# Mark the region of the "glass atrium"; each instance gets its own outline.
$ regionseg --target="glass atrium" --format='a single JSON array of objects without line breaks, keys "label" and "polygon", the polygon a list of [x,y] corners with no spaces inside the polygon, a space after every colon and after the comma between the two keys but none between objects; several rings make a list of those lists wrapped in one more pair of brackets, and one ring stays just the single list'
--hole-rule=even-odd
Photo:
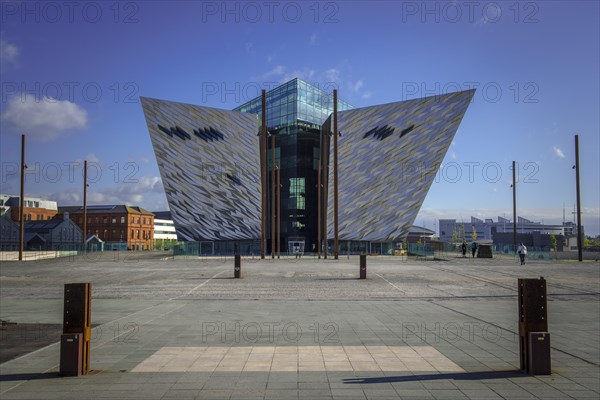
[{"label": "glass atrium", "polygon": [[[267,163],[270,177],[272,163],[271,158],[271,140],[275,139],[275,165],[281,167],[281,251],[287,251],[291,242],[304,242],[304,250],[308,252],[316,252],[317,238],[317,186],[318,164],[321,152],[320,145],[321,126],[333,111],[333,95],[322,90],[300,79],[296,78],[266,93],[267,130],[270,135],[267,152],[268,156]],[[260,96],[234,109],[236,111],[258,114],[260,122],[263,116]],[[269,250],[271,241],[271,191],[269,178],[268,221],[267,226]],[[338,98],[338,112],[354,108]]]}]

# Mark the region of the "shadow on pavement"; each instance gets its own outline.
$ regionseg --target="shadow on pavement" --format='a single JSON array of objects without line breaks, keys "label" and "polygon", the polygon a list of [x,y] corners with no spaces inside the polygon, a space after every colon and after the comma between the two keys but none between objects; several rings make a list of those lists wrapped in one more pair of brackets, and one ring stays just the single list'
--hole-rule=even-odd
[{"label": "shadow on pavement", "polygon": [[404,382],[438,380],[448,379],[459,380],[474,380],[497,379],[502,379],[527,376],[522,371],[516,370],[510,370],[508,371],[497,371],[475,372],[436,374],[425,374],[417,375],[395,376],[380,377],[366,378],[356,378],[344,379],[343,382],[349,384],[364,384],[385,383]]},{"label": "shadow on pavement", "polygon": [[60,378],[60,376],[56,371],[51,373],[38,373],[10,374],[0,375],[0,382],[11,381],[24,381],[44,379],[49,379]]}]

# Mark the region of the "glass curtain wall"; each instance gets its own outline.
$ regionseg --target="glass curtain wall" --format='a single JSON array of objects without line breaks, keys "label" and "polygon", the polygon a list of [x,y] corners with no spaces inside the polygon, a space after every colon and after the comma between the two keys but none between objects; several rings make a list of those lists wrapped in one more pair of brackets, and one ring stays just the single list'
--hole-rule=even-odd
[{"label": "glass curtain wall", "polygon": [[[268,92],[266,97],[267,115],[267,132],[275,138],[275,164],[281,166],[281,248],[284,252],[288,247],[288,241],[304,241],[306,252],[315,252],[317,240],[317,172],[321,151],[320,144],[321,126],[333,111],[333,93],[328,93],[300,79],[294,79]],[[271,154],[271,143],[269,139],[267,152],[268,178],[268,215],[267,232],[269,252],[273,236],[271,232],[271,173],[272,169]],[[257,114],[262,121],[261,97],[257,97],[234,110]],[[338,99],[338,110],[341,111],[353,108],[347,103]]]}]

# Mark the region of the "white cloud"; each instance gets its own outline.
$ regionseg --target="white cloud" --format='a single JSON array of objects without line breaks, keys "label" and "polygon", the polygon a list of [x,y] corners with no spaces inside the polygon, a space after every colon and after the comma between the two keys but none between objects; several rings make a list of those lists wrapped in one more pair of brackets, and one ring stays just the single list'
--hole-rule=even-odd
[{"label": "white cloud", "polygon": [[101,161],[99,157],[94,153],[88,153],[83,159],[81,158],[76,159],[75,162],[81,164],[82,167],[83,165],[84,160],[87,161],[89,162],[87,163],[92,163],[101,164]]},{"label": "white cloud", "polygon": [[553,148],[555,155],[559,157],[560,158],[565,158],[565,154],[564,154],[563,150],[556,146],[553,147]]},{"label": "white cloud", "polygon": [[266,61],[267,63],[271,63],[273,59],[272,56],[268,55],[270,56],[267,56]]},{"label": "white cloud", "polygon": [[283,65],[277,65],[270,70],[265,73],[261,75],[256,77],[250,78],[255,81],[262,81],[275,80],[280,83],[286,82],[294,78],[298,78],[306,80],[310,82],[314,79],[316,75],[316,71],[305,66],[302,70],[295,69],[297,70],[288,71],[287,67]]},{"label": "white cloud", "polygon": [[53,140],[73,129],[81,129],[87,126],[88,118],[86,110],[74,103],[65,100],[61,101],[46,97],[40,100],[36,99],[34,95],[14,96],[9,100],[5,112],[0,116],[2,123],[8,125],[2,129],[15,130],[17,134],[25,133],[28,138],[41,141],[48,141]]},{"label": "white cloud", "polygon": [[362,88],[363,84],[364,84],[362,80],[359,80],[353,84],[351,82],[351,90],[355,92],[357,92]]},{"label": "white cloud", "polygon": [[362,94],[364,95],[360,96],[364,99],[368,99],[372,97],[372,92],[368,91]]},{"label": "white cloud", "polygon": [[246,42],[245,45],[245,50],[247,54],[255,54],[254,47],[253,43],[249,42]]},{"label": "white cloud", "polygon": [[455,151],[451,151],[451,155],[450,153],[452,159],[455,160],[457,159],[457,155]]},{"label": "white cloud", "polygon": [[313,46],[317,44],[317,36],[314,32],[313,34],[311,34],[309,41],[310,45]]},{"label": "white cloud", "polygon": [[325,76],[328,80],[330,82],[339,82],[340,76],[340,72],[338,69],[334,68],[331,68],[325,71]]},{"label": "white cloud", "polygon": [[14,44],[8,42],[3,39],[0,39],[0,60],[2,60],[2,64],[16,64],[20,51],[18,47]]},{"label": "white cloud", "polygon": [[86,160],[89,162],[100,163],[100,160],[98,156],[94,153],[90,153],[86,156]]},{"label": "white cloud", "polygon": [[[93,183],[88,186],[88,204],[114,204],[143,205],[146,200],[153,195],[164,195],[164,191],[161,178],[157,176],[143,176],[138,179],[138,182],[121,182],[114,186],[101,189],[95,189]],[[61,205],[70,205],[82,203],[82,195],[80,189],[73,189],[49,194],[49,198],[56,201]]]}]

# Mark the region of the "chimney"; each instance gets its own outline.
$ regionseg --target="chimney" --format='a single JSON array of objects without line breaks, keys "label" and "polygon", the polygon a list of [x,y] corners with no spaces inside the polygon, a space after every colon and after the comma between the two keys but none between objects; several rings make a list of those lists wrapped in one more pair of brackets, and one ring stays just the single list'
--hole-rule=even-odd
[{"label": "chimney", "polygon": [[69,220],[69,212],[64,212],[63,215],[63,220]]}]

